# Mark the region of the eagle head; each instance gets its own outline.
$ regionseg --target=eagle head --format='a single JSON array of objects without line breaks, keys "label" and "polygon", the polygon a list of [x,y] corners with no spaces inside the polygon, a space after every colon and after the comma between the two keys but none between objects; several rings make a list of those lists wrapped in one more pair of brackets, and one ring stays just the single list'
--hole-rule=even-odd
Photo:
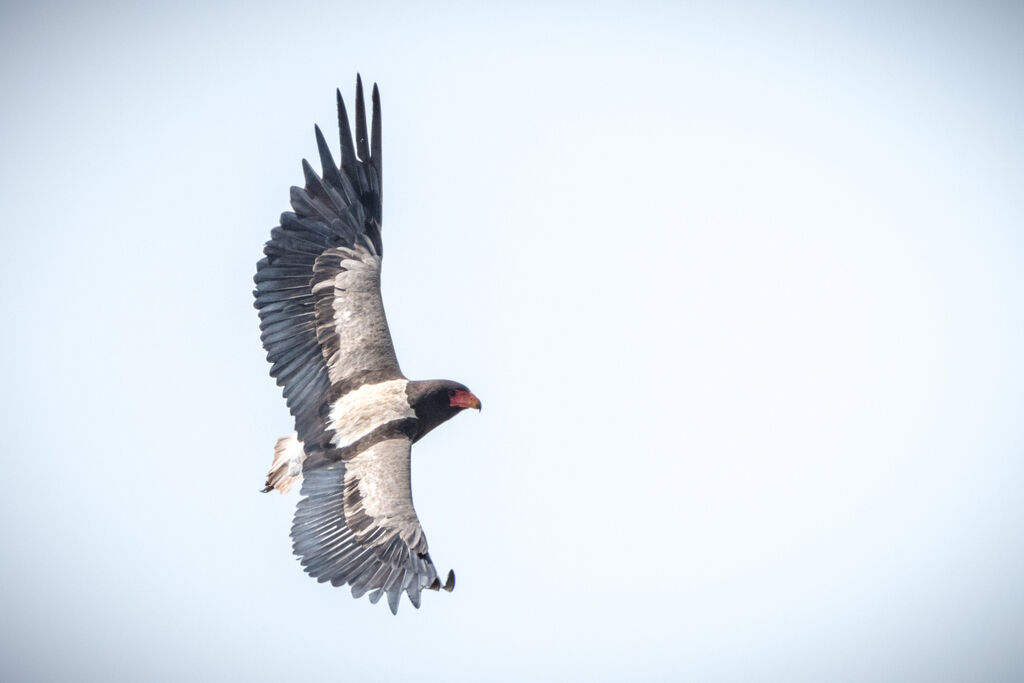
[{"label": "eagle head", "polygon": [[417,440],[442,423],[450,419],[463,410],[469,408],[480,410],[482,405],[479,399],[465,386],[459,383],[447,380],[429,380],[427,381],[410,381],[407,386],[407,396],[419,423],[416,439]]}]

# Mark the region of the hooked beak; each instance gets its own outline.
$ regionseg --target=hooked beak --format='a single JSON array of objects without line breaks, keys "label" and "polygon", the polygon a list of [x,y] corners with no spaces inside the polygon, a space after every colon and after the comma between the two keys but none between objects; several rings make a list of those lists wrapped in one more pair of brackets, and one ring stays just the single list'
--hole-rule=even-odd
[{"label": "hooked beak", "polygon": [[469,408],[480,410],[482,409],[482,405],[480,401],[475,395],[468,391],[457,390],[450,399],[450,405],[454,407]]}]

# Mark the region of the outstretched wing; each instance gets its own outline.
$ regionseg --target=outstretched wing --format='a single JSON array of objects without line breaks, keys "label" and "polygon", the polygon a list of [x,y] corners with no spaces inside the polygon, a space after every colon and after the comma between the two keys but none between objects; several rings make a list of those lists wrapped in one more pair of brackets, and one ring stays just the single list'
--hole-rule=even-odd
[{"label": "outstretched wing", "polygon": [[308,455],[326,446],[331,437],[323,413],[329,401],[363,384],[402,377],[388,329],[380,294],[381,234],[381,123],[379,94],[375,84],[372,96],[372,136],[368,143],[366,119],[361,79],[357,79],[355,145],[340,91],[337,96],[341,146],[341,164],[338,168],[318,126],[315,130],[323,177],[317,175],[305,159],[302,163],[306,186],[291,188],[292,211],[283,213],[257,266],[255,300],[261,321],[262,339],[272,371],[295,419],[296,431]]},{"label": "outstretched wing", "polygon": [[335,586],[350,584],[354,598],[369,592],[373,603],[386,593],[391,611],[396,614],[401,594],[405,592],[414,606],[419,607],[421,589],[454,588],[454,574],[450,571],[443,587],[428,553],[426,540],[412,504],[410,473],[411,438],[406,435],[397,435],[376,442],[352,457],[342,460],[307,463],[303,473],[302,498],[298,505],[292,530],[293,547],[307,573],[323,582],[329,581]]}]

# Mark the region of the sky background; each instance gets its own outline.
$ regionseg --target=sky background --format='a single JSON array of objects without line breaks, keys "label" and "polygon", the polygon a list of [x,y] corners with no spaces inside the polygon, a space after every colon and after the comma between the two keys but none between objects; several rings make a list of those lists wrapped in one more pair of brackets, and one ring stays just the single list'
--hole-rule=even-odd
[{"label": "sky background", "polygon": [[[1024,677],[1024,11],[1013,3],[755,3],[425,4],[422,3],[3,4],[0,13],[1,349],[6,360],[0,391],[5,486],[0,501],[0,679],[14,681],[310,680],[995,681]],[[336,147],[334,88],[352,101],[356,71],[382,88],[385,164],[384,297],[399,358],[409,378],[451,378],[471,386],[487,410],[454,419],[414,449],[414,499],[439,569],[456,568],[459,587],[397,614],[307,578],[292,555],[288,534],[296,496],[260,495],[275,439],[293,429],[279,389],[269,377],[251,296],[253,269],[307,157],[315,160],[314,122]]]}]

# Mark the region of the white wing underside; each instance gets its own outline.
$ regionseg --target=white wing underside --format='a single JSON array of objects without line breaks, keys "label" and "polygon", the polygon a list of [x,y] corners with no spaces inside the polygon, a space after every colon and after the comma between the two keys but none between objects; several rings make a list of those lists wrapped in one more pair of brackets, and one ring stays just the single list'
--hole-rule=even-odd
[{"label": "white wing underside", "polygon": [[328,249],[315,260],[312,293],[315,300],[316,334],[332,384],[364,384],[363,376],[372,375],[374,380],[402,378],[389,331],[380,292],[381,258],[360,244],[353,248],[339,247]]},{"label": "white wing underside", "polygon": [[361,539],[366,538],[374,529],[383,528],[391,532],[382,536],[375,541],[376,545],[385,544],[396,532],[411,549],[421,553],[427,553],[427,543],[412,503],[410,465],[411,443],[406,437],[381,441],[345,463],[345,518],[354,530],[363,527],[362,518],[367,518],[372,522],[356,534]]}]

